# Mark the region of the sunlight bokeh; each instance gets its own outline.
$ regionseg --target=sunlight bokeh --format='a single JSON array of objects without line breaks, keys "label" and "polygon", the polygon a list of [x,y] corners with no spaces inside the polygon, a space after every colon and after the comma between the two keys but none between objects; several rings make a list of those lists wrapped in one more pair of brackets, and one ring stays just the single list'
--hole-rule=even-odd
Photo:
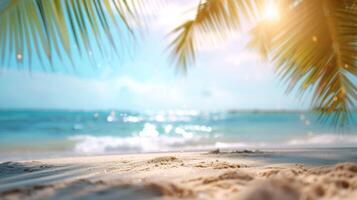
[{"label": "sunlight bokeh", "polygon": [[263,18],[266,20],[272,21],[276,21],[280,19],[280,15],[278,7],[276,1],[269,0],[271,1],[268,1],[264,10],[264,13]]}]

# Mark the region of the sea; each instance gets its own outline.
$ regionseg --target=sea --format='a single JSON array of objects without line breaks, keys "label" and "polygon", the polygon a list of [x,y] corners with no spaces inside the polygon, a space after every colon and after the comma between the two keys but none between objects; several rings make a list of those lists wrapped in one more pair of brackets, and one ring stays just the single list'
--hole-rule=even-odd
[{"label": "sea", "polygon": [[[175,110],[138,112],[118,110],[90,111],[42,110],[1,110],[0,115],[0,160],[32,158],[37,156],[82,155],[113,154],[179,151],[195,151],[221,149],[241,150],[245,149],[256,150],[264,149],[315,148],[357,148],[357,123],[351,123],[342,129],[338,129],[327,122],[318,121],[318,115],[312,112],[290,111],[241,111],[207,112],[192,110]],[[352,120],[357,120],[357,112],[352,112]]]}]

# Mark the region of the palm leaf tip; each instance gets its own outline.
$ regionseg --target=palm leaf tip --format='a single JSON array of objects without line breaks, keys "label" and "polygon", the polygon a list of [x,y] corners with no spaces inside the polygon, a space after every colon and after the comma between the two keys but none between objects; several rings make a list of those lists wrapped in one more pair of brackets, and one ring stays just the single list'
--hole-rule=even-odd
[{"label": "palm leaf tip", "polygon": [[175,35],[174,39],[169,46],[171,50],[171,58],[176,64],[178,66],[182,69],[182,71],[186,72],[187,70],[188,65],[194,63],[195,59],[195,46],[193,38],[194,31],[193,29],[193,25],[194,21],[191,20],[186,22],[171,32],[171,34]]}]

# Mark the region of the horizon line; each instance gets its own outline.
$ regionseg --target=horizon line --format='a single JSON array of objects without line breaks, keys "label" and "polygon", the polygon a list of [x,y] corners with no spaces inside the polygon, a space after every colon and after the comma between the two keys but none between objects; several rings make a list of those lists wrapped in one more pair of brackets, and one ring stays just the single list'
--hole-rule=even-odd
[{"label": "horizon line", "polygon": [[[215,110],[211,110],[189,109],[144,109],[140,111],[139,110],[131,109],[112,108],[94,109],[80,109],[58,108],[0,108],[0,112],[6,112],[27,111],[49,112],[52,111],[73,112],[109,112],[113,111],[124,112],[137,112],[141,113],[146,112],[155,112],[176,111],[186,111],[207,112],[217,112],[238,113],[250,112],[253,113],[255,112],[260,113],[271,113],[278,112],[295,113],[310,112],[314,112],[314,110],[312,109],[235,109]],[[351,112],[357,112],[357,108],[356,110],[351,110]]]}]

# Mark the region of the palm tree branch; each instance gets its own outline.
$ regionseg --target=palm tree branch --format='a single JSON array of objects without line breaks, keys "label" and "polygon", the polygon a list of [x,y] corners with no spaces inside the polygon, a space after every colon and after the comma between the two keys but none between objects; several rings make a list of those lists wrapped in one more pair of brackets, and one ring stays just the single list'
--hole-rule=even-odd
[{"label": "palm tree branch", "polygon": [[[349,111],[355,108],[356,99],[356,85],[350,80],[356,76],[357,66],[357,9],[355,1],[346,1],[342,2],[329,0],[313,1],[305,0],[301,1],[281,0],[279,6],[281,13],[281,20],[275,23],[264,21],[260,22],[252,31],[252,39],[248,45],[256,49],[273,62],[276,67],[278,73],[283,80],[288,82],[287,92],[291,92],[296,88],[301,96],[305,95],[307,91],[313,91],[312,106],[321,113],[321,120],[329,120],[336,125],[344,125],[350,122],[350,115]],[[240,28],[240,16],[246,16],[246,12],[253,12],[250,7],[239,4],[235,0],[236,6],[227,10],[227,2],[231,3],[234,1],[224,0],[220,1],[208,1],[199,4],[196,17],[180,26],[173,31],[176,36],[170,45],[172,49],[171,53],[177,65],[186,71],[188,64],[193,64],[196,48],[197,38],[209,32],[214,32],[219,37],[224,37],[226,32],[234,28]]]},{"label": "palm tree branch", "polygon": [[[298,86],[301,94],[305,93],[310,88],[315,88],[314,95],[312,99],[313,106],[319,111],[323,111],[320,119],[327,120],[329,119],[337,125],[342,125],[348,123],[350,115],[348,111],[354,108],[356,100],[356,88],[350,78],[356,75],[356,58],[357,48],[356,44],[357,38],[357,24],[355,19],[357,10],[345,5],[322,5],[318,2],[303,1],[296,7],[285,13],[282,20],[276,27],[272,37],[270,30],[262,30],[260,38],[256,36],[252,40],[261,46],[264,46],[258,41],[271,42],[272,47],[269,51],[280,76],[289,82],[288,93]],[[263,37],[267,38],[271,41],[264,41]]]},{"label": "palm tree branch", "polygon": [[[50,64],[55,53],[62,61],[64,52],[72,61],[73,41],[81,54],[91,52],[92,45],[96,45],[103,54],[103,34],[114,50],[118,52],[118,45],[125,44],[136,36],[131,26],[137,25],[138,18],[136,9],[134,2],[142,0],[132,0],[129,4],[127,0],[8,0],[0,4],[0,46],[5,47],[0,50],[2,64],[6,59],[12,59],[8,56],[20,55],[17,60],[20,64],[25,59],[30,59],[28,50],[34,47],[37,53],[36,54],[41,61],[49,60]],[[111,26],[113,23],[119,33],[129,33],[120,35],[120,42],[114,40]],[[128,49],[123,46],[119,51],[124,52]],[[95,39],[94,42],[90,39],[93,35]],[[45,56],[42,56],[42,51]],[[25,48],[27,50],[25,55]]]},{"label": "palm tree branch", "polygon": [[[263,0],[253,0],[249,1],[241,0],[208,0],[199,3],[197,7],[197,11],[194,19],[185,22],[171,32],[172,35],[176,35],[169,46],[171,49],[171,57],[178,67],[185,71],[187,69],[188,65],[194,63],[195,59],[197,42],[196,39],[197,35],[201,35],[213,32],[219,37],[224,38],[227,36],[227,32],[240,27],[242,18],[251,18],[255,16],[251,13],[256,13],[257,9],[261,8],[265,1]],[[189,38],[186,34],[190,34]],[[188,24],[192,24],[189,27]]]}]

